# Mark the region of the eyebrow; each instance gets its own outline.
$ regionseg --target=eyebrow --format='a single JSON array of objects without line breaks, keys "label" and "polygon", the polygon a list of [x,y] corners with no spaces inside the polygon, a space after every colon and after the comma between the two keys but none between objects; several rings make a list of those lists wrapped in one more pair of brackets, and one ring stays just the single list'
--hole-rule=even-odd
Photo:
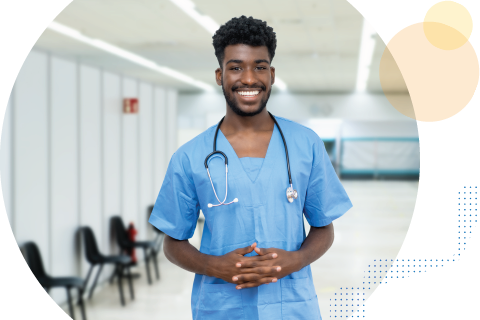
[{"label": "eyebrow", "polygon": [[[228,61],[227,60],[226,65],[228,65],[230,63],[239,63],[239,64],[243,62],[243,60],[233,59],[232,59]],[[260,59],[253,61],[257,64],[261,63],[265,63],[270,64],[270,62],[268,60],[264,59]]]},{"label": "eyebrow", "polygon": [[258,59],[260,60],[255,60],[255,64],[256,63],[258,64],[263,62],[269,64],[271,63],[267,60],[265,59]]}]

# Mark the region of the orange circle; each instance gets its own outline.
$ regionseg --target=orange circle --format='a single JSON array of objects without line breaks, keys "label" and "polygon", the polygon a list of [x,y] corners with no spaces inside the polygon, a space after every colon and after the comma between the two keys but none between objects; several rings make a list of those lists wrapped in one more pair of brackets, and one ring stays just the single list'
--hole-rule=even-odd
[{"label": "orange circle", "polygon": [[[477,57],[472,45],[468,41],[462,46],[454,50],[443,50],[431,44],[424,33],[424,23],[419,23],[408,27],[396,34],[388,44],[385,50],[380,63],[380,80],[382,88],[388,100],[397,110],[408,117],[422,121],[438,121],[446,119],[461,111],[470,101],[477,87],[479,76],[479,66]],[[409,99],[399,99],[399,93],[409,93]]]},{"label": "orange circle", "polygon": [[425,17],[424,22],[424,32],[429,42],[438,48],[445,50],[451,50],[459,48],[468,41],[473,29],[473,23],[471,15],[465,7],[458,3],[451,1],[444,1],[436,4],[430,8]]}]

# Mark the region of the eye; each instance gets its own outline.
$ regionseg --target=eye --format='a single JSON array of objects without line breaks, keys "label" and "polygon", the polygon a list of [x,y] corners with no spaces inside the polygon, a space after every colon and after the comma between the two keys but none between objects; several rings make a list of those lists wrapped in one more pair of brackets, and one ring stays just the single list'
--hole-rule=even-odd
[{"label": "eye", "polygon": [[266,67],[260,66],[258,66],[257,69],[262,70],[266,70]]},{"label": "eye", "polygon": [[240,67],[233,67],[229,70],[233,70],[238,71],[240,70]]}]

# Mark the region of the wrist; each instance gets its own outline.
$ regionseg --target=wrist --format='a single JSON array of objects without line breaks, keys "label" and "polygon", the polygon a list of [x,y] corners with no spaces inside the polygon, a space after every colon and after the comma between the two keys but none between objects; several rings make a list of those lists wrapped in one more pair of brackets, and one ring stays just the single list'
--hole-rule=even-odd
[{"label": "wrist", "polygon": [[216,261],[218,258],[217,256],[209,255],[207,255],[207,258],[204,265],[204,274],[211,277],[216,277],[216,272],[215,274],[216,267],[215,269]]},{"label": "wrist", "polygon": [[307,259],[306,258],[304,252],[303,253],[301,249],[300,250],[294,251],[295,255],[294,260],[296,263],[296,271],[298,271],[308,265]]}]

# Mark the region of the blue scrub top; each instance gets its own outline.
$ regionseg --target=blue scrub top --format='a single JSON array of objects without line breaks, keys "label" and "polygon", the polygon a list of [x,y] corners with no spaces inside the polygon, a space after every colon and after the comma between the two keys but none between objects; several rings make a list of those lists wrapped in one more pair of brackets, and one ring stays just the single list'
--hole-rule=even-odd
[{"label": "blue scrub top", "polygon": [[[238,202],[230,205],[208,208],[209,203],[218,204],[204,165],[205,157],[212,151],[216,124],[178,149],[172,157],[163,183],[149,221],[153,225],[171,237],[182,241],[193,237],[200,209],[204,212],[205,220],[200,251],[212,255],[222,255],[238,248],[249,246],[256,241],[259,248],[273,247],[291,251],[298,250],[306,238],[303,215],[311,226],[318,227],[326,226],[349,210],[352,205],[334,170],[320,138],[312,130],[287,119],[275,117],[285,137],[288,149],[293,186],[298,192],[298,198],[292,203],[287,202],[286,191],[289,184],[284,145],[279,130],[275,127],[264,159],[246,158],[239,159],[231,145],[219,129],[216,148],[228,156],[228,195],[226,203],[238,197]],[[196,274],[193,286],[191,303],[193,319],[214,319],[271,320],[286,319],[304,320],[321,319],[318,302],[313,284],[310,265],[269,285],[237,290],[234,285],[217,278]],[[213,183],[219,199],[223,200],[225,196],[225,166],[223,157],[214,154],[208,164]]]}]

